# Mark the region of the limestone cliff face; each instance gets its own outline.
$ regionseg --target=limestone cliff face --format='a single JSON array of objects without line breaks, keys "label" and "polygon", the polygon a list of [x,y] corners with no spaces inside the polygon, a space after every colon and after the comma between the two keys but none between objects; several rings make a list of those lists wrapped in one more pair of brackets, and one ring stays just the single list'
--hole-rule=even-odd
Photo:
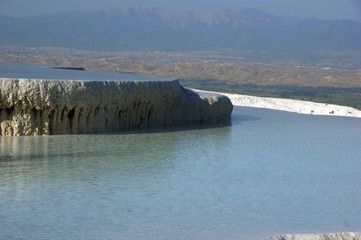
[{"label": "limestone cliff face", "polygon": [[2,78],[0,82],[0,127],[1,135],[13,136],[24,135],[76,134],[116,132],[133,129],[202,122],[217,121],[230,117],[233,107],[229,99],[221,95],[206,94],[196,93],[181,86],[178,81],[83,81],[61,80],[14,79]]}]

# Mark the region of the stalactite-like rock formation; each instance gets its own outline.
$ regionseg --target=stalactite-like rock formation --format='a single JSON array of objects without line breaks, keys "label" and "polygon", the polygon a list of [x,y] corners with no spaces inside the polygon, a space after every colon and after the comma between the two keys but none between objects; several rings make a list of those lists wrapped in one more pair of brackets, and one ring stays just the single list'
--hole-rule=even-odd
[{"label": "stalactite-like rock formation", "polygon": [[0,130],[2,136],[68,134],[79,134],[113,132],[118,132],[133,129],[178,125],[189,123],[207,122],[218,121],[230,117],[233,107],[231,102],[227,97],[220,95],[196,93],[181,86],[178,81],[85,81],[61,80],[13,79],[3,78],[0,81]]}]

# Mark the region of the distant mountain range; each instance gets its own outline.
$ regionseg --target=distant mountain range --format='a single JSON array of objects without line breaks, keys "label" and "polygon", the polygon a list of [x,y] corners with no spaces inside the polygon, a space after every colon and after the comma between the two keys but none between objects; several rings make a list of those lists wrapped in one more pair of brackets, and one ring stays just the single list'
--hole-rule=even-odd
[{"label": "distant mountain range", "polygon": [[226,10],[214,12],[206,11],[174,11],[159,9],[149,9],[142,7],[135,8],[113,9],[100,9],[89,12],[63,12],[51,15],[43,15],[18,18],[6,16],[0,16],[0,45],[23,46],[38,47],[36,46],[63,47],[90,50],[105,50],[109,51],[130,50],[209,50],[229,49],[280,52],[285,51],[291,52],[320,50],[341,51],[361,51],[361,23],[349,20],[327,21],[316,19],[301,19],[276,16],[253,9],[241,10]]}]

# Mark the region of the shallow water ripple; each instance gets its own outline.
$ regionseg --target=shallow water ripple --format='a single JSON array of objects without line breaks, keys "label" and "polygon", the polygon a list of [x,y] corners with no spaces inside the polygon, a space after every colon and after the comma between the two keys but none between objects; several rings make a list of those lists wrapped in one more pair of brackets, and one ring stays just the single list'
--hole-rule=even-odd
[{"label": "shallow water ripple", "polygon": [[311,116],[267,110],[236,107],[231,125],[207,126],[192,126],[133,132],[121,134],[26,137],[0,137],[0,239],[165,239],[264,239],[270,235],[285,233],[360,231],[361,221],[361,179],[359,175],[361,168],[361,123],[359,119]]}]

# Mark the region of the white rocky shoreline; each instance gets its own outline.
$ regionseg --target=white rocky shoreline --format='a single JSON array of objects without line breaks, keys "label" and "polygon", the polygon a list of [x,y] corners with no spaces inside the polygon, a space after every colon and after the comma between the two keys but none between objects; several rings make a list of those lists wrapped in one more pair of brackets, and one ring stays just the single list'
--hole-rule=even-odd
[{"label": "white rocky shoreline", "polygon": [[288,99],[278,98],[274,98],[260,97],[245,95],[216,92],[207,91],[192,89],[195,91],[210,93],[221,94],[227,96],[231,101],[234,106],[239,106],[261,108],[293,112],[303,114],[322,115],[337,116],[354,117],[361,118],[361,111],[357,109],[350,107],[331,104],[323,103],[319,103],[308,101]]},{"label": "white rocky shoreline", "polygon": [[267,240],[361,240],[361,232],[339,232],[341,233],[337,233],[317,234],[288,234],[276,236],[270,238]]}]

